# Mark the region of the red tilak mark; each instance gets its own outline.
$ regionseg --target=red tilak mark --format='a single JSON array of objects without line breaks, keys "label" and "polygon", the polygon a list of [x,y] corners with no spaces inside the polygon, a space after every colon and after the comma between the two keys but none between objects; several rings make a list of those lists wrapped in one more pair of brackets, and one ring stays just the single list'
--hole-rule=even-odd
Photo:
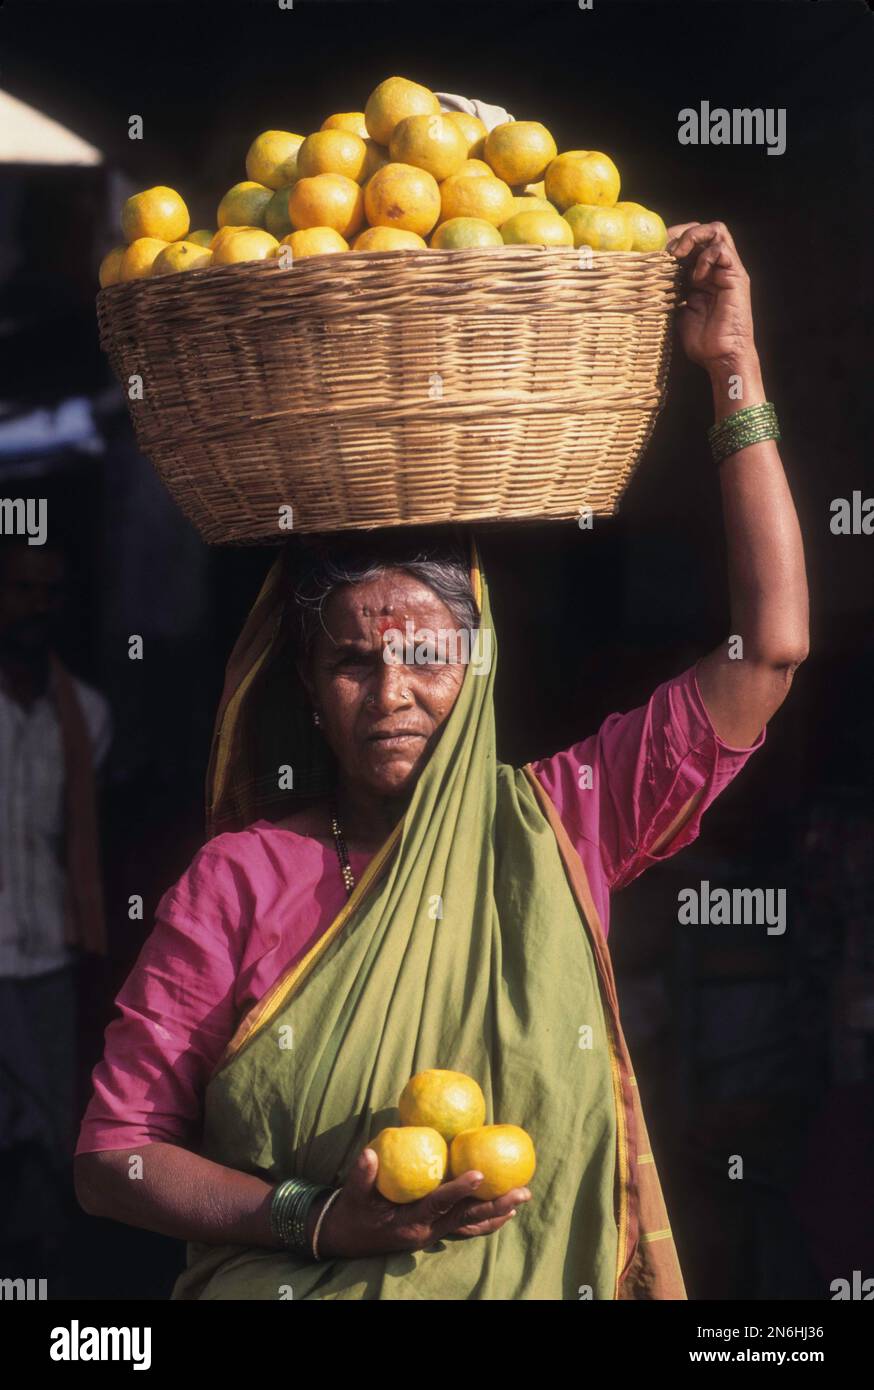
[{"label": "red tilak mark", "polygon": [[396,620],[391,617],[386,617],[379,620],[378,627],[380,637],[384,637],[386,632],[394,629],[396,625]]}]

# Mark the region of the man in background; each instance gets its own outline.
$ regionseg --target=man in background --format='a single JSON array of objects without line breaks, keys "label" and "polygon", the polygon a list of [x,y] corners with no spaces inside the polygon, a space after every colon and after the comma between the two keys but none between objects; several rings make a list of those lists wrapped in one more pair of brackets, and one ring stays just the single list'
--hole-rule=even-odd
[{"label": "man in background", "polygon": [[67,563],[64,550],[50,543],[30,546],[24,537],[0,536],[0,1191],[0,1239],[5,1265],[17,1258],[35,1268],[3,1268],[4,1276],[38,1274],[49,1279],[49,1298],[64,1292],[51,1282],[66,1230],[75,1121],[77,1050],[76,966],[81,950],[105,956],[106,938],[99,850],[95,771],[106,757],[111,738],[111,713],[104,696],[68,671],[54,649],[66,595]]}]

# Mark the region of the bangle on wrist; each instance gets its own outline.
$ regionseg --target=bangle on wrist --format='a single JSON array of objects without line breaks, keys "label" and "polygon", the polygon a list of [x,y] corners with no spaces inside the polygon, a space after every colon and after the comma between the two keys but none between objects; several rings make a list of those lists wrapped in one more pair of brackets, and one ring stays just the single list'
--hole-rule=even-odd
[{"label": "bangle on wrist", "polygon": [[318,1241],[322,1226],[326,1215],[335,1200],[339,1197],[342,1190],[341,1188],[337,1188],[329,1195],[324,1203],[317,1219],[313,1233],[311,1246],[313,1259],[317,1261],[321,1258],[318,1252]]},{"label": "bangle on wrist", "polygon": [[770,401],[742,408],[726,416],[709,428],[708,437],[714,462],[718,465],[727,457],[752,444],[768,439],[779,440],[781,436],[774,406]]},{"label": "bangle on wrist", "polygon": [[275,1238],[281,1245],[297,1254],[309,1254],[309,1249],[306,1236],[307,1218],[314,1201],[322,1194],[332,1190],[328,1187],[292,1177],[282,1182],[275,1188],[271,1202],[270,1217],[271,1230]]}]

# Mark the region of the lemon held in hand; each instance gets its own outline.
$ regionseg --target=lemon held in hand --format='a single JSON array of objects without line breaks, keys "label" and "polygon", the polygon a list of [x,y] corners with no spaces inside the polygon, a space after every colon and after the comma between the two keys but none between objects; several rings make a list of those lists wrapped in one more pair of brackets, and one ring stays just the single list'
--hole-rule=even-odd
[{"label": "lemon held in hand", "polygon": [[376,1152],[379,1160],[376,1187],[385,1198],[396,1203],[407,1203],[420,1200],[439,1186],[445,1176],[448,1157],[447,1143],[436,1130],[430,1127],[386,1127],[367,1146]]},{"label": "lemon held in hand", "polygon": [[428,1069],[413,1076],[406,1084],[398,1102],[398,1108],[402,1125],[431,1126],[449,1143],[461,1131],[482,1126],[486,1111],[484,1095],[477,1082],[469,1076],[454,1070]]},{"label": "lemon held in hand", "polygon": [[533,1142],[525,1130],[512,1124],[494,1124],[463,1131],[455,1136],[450,1147],[450,1168],[452,1177],[459,1177],[472,1169],[483,1173],[483,1180],[471,1195],[484,1200],[489,1200],[503,1195],[515,1187],[525,1186],[534,1174],[536,1166],[536,1156]]}]

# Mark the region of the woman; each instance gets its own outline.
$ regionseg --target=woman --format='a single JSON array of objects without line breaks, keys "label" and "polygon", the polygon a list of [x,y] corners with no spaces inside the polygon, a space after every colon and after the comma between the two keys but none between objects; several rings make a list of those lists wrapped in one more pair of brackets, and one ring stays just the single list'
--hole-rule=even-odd
[{"label": "woman", "polygon": [[[595,737],[516,771],[496,761],[492,702],[496,652],[487,585],[473,545],[470,566],[439,545],[419,558],[403,532],[383,541],[374,559],[365,541],[312,550],[309,571],[292,576],[287,553],[273,565],[229,662],[208,779],[210,840],[159,905],[157,924],[120,996],[76,1153],[77,1196],[86,1210],[189,1240],[188,1268],[174,1289],[175,1298],[682,1298],[686,1296],[618,1014],[606,939],[610,892],[696,837],[704,810],[760,743],[807,649],[807,602],[801,539],[771,427],[737,411],[766,401],[755,349],[747,277],[728,231],[719,223],[673,227],[669,249],[689,266],[688,297],[678,321],[685,352],[708,370],[713,387],[729,560],[733,637],[743,637],[743,659],[726,643],[656,691],[646,707],[607,719]],[[468,1072],[484,1087],[488,1122],[517,1122],[533,1135],[539,1163],[531,1184],[490,1202],[476,1199],[476,1171],[444,1182],[425,1200],[395,1206],[376,1192],[377,1157],[367,1141],[396,1120],[395,1104],[408,1077],[432,1066]],[[398,647],[398,633],[477,632],[473,662]],[[287,1198],[300,1202],[290,1231],[279,1209]]]}]

